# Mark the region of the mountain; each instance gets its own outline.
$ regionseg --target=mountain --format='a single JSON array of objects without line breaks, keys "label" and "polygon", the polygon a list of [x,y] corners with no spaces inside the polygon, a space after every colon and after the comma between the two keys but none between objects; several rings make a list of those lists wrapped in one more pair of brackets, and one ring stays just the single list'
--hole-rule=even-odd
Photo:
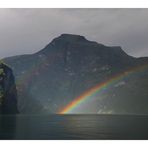
[{"label": "mountain", "polygon": [[17,104],[17,94],[14,78],[12,70],[6,65],[5,64],[1,62],[0,65],[0,114],[16,114],[18,113]]},{"label": "mountain", "polygon": [[[140,66],[144,65],[148,65],[148,58],[135,58],[129,55],[123,51],[121,47],[116,46],[110,47],[88,40],[84,37],[79,35],[63,34],[58,37],[54,39],[43,49],[36,53],[28,55],[22,55],[6,58],[2,60],[9,65],[13,69],[16,80],[16,82],[18,93],[18,107],[20,112],[25,114],[32,113],[56,113],[73,100],[80,95],[91,88],[100,83],[118,74],[127,71],[127,69],[133,69]],[[139,74],[132,75],[125,79],[118,82],[108,89],[104,92],[98,94],[95,99],[90,99],[88,104],[80,109],[77,113],[141,113],[148,113],[148,107],[147,109],[148,99],[148,70],[147,68]]]}]

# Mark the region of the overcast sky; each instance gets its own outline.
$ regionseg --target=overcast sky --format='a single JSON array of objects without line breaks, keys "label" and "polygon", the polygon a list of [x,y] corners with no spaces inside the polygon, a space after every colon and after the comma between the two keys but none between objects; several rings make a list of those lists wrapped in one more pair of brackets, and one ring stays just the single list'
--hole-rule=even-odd
[{"label": "overcast sky", "polygon": [[54,38],[64,33],[77,34],[85,36],[89,40],[98,41],[96,42],[111,46],[120,46],[129,54],[137,57],[142,56],[148,56],[148,9],[0,9],[0,58],[6,57],[14,55],[25,54],[33,53],[42,49],[46,45]]}]

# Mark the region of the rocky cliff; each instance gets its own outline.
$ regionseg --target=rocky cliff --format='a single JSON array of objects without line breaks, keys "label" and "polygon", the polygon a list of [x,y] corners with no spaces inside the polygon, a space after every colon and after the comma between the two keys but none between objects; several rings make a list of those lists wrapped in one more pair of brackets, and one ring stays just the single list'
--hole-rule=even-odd
[{"label": "rocky cliff", "polygon": [[18,113],[17,106],[17,94],[14,78],[12,71],[9,67],[2,62],[0,64],[0,114],[14,114]]},{"label": "rocky cliff", "polygon": [[[123,48],[116,46],[110,47],[88,40],[83,36],[67,34],[63,34],[56,38],[43,49],[36,53],[29,55],[23,55],[11,57],[4,59],[5,62],[10,65],[14,72],[15,77],[17,82],[18,94],[18,106],[21,113],[58,113],[58,111],[84,92],[95,86],[116,74],[121,73],[129,69],[133,69],[139,66],[148,64],[148,58],[135,58],[131,56],[124,52]],[[103,93],[98,95],[95,99],[93,97],[84,109],[77,111],[83,113],[105,113],[109,112],[118,113],[148,113],[148,107],[147,109],[148,99],[148,70],[146,69],[139,74],[131,75],[127,78],[122,80],[108,89]]]}]

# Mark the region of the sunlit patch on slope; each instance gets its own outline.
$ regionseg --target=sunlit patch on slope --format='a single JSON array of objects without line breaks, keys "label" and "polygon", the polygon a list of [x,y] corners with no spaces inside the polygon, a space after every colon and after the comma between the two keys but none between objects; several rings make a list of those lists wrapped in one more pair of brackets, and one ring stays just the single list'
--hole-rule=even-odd
[{"label": "sunlit patch on slope", "polygon": [[113,86],[117,87],[125,85],[127,83],[125,81],[121,81],[119,82]]},{"label": "sunlit patch on slope", "polygon": [[114,111],[112,110],[103,109],[99,109],[97,113],[98,114],[114,114]]}]

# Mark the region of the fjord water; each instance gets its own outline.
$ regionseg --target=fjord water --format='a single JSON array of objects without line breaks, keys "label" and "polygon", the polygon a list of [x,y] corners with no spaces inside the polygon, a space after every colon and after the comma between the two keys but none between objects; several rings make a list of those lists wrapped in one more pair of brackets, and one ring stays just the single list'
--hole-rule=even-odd
[{"label": "fjord water", "polygon": [[148,139],[148,116],[144,115],[20,115],[14,116],[9,115],[5,116],[1,116],[0,119],[0,139],[46,139],[44,140],[53,139]]}]

